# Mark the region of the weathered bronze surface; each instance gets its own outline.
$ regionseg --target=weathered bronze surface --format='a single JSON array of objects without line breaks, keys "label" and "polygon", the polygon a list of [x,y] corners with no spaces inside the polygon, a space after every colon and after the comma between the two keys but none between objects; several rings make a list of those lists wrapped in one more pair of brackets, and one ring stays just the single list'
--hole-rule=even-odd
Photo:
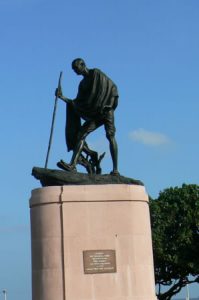
[{"label": "weathered bronze surface", "polygon": [[87,251],[83,251],[83,255],[84,271],[85,274],[89,274],[106,273],[113,273],[117,272],[116,263],[116,255],[115,250],[85,250]]},{"label": "weathered bronze surface", "polygon": [[74,172],[70,172],[59,170],[54,170],[36,167],[34,167],[32,171],[32,174],[36,179],[40,180],[42,186],[50,186],[73,185],[85,185],[108,184],[128,184],[143,185],[143,183],[139,180],[134,179],[119,175],[116,176],[108,174],[89,174]]},{"label": "weathered bronze surface", "polygon": [[[77,58],[72,63],[72,68],[75,73],[83,76],[78,88],[78,92],[76,98],[72,100],[63,95],[61,87],[57,88],[55,92],[56,97],[62,99],[67,105],[66,130],[66,142],[68,151],[73,151],[73,154],[70,163],[67,163],[62,160],[57,164],[59,167],[69,172],[75,170],[77,164],[81,164],[86,168],[88,173],[101,173],[100,163],[103,155],[99,158],[97,152],[90,149],[85,141],[87,136],[101,126],[105,126],[104,127],[109,144],[110,152],[113,164],[113,168],[112,172],[114,175],[118,175],[118,155],[117,144],[115,136],[114,112],[118,104],[118,100],[119,96],[116,84],[105,74],[100,70],[96,68],[92,69],[88,69],[83,59]],[[83,119],[84,123],[80,124]]]},{"label": "weathered bronze surface", "polygon": [[[73,152],[70,164],[61,159],[56,165],[63,170],[57,170],[47,169],[48,158],[50,149],[48,149],[45,168],[34,167],[32,171],[32,175],[41,182],[41,186],[82,185],[111,184],[127,184],[144,185],[140,180],[121,176],[118,171],[118,151],[115,136],[116,131],[114,117],[114,112],[117,107],[119,95],[116,84],[105,74],[100,69],[88,69],[83,59],[77,58],[72,63],[72,70],[78,75],[84,76],[80,82],[76,98],[72,100],[63,95],[61,85],[61,72],[58,87],[55,92],[55,103],[58,98],[62,100],[66,103],[66,126],[65,131],[67,150]],[[113,168],[110,174],[102,174],[101,163],[105,155],[105,152],[100,155],[97,151],[91,150],[86,142],[87,135],[96,130],[99,126],[104,126],[106,136],[109,142],[109,147],[113,165]],[[88,174],[78,173],[76,167],[79,164],[86,168]],[[49,143],[50,148],[52,137],[53,126],[51,126],[51,133]],[[53,113],[53,120],[52,124],[54,124],[54,117],[55,113]]]}]

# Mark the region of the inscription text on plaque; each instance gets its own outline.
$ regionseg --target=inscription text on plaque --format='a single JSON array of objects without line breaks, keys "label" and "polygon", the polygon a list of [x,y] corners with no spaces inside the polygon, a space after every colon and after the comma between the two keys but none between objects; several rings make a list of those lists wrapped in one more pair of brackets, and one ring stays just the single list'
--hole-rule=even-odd
[{"label": "inscription text on plaque", "polygon": [[83,251],[84,272],[86,274],[106,273],[115,273],[116,271],[116,257],[115,250],[85,250],[87,251]]}]

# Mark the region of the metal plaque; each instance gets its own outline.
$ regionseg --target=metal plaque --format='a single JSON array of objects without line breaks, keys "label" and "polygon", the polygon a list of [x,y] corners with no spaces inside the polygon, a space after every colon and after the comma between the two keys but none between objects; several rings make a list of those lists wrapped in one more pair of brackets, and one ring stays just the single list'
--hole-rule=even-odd
[{"label": "metal plaque", "polygon": [[115,250],[85,250],[87,251],[83,251],[83,255],[84,271],[85,274],[89,274],[106,273],[115,273],[116,271],[116,255]]}]

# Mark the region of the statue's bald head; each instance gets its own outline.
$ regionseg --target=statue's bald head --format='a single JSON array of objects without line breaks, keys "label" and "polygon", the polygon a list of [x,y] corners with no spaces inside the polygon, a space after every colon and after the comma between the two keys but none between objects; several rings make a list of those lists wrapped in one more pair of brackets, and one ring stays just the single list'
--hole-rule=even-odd
[{"label": "statue's bald head", "polygon": [[80,65],[85,67],[86,66],[85,61],[81,58],[77,58],[73,60],[72,65],[73,70],[75,66]]},{"label": "statue's bald head", "polygon": [[76,74],[86,76],[84,75],[88,74],[88,70],[84,61],[82,58],[77,58],[73,60],[72,64],[72,68]]}]

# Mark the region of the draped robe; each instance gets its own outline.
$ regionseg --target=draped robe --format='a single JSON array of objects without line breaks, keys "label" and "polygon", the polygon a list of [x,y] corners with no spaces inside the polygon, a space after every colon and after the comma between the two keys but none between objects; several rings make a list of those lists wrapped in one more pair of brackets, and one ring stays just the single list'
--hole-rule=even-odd
[{"label": "draped robe", "polygon": [[[117,103],[118,95],[117,87],[113,81],[106,75],[98,69],[89,69],[89,74],[82,79],[79,85],[77,97],[69,104],[67,104],[66,121],[66,127],[65,131],[66,135],[66,143],[69,151],[74,149],[77,142],[77,136],[81,126],[81,118],[87,121],[91,120],[95,120],[103,118],[103,108],[108,105],[109,106],[111,105],[113,110],[117,107]],[[114,101],[111,100],[114,98]]]}]

